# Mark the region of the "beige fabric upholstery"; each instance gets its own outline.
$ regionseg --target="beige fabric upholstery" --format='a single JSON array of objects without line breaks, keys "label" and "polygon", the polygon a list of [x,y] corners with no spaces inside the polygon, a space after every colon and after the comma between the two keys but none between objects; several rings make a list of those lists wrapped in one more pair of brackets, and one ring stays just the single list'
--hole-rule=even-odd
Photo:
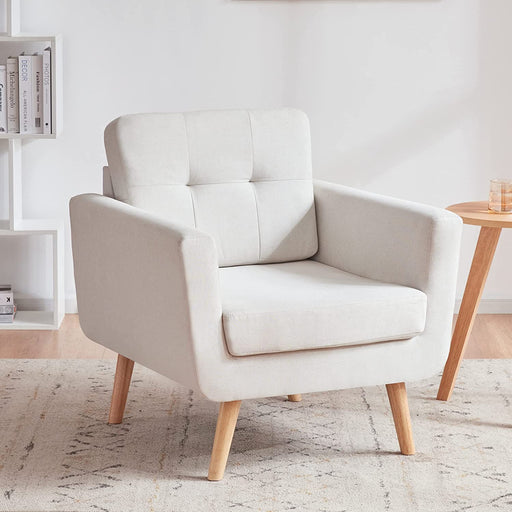
[{"label": "beige fabric upholstery", "polygon": [[[213,238],[197,230],[177,225],[167,220],[110,198],[94,194],[85,194],[71,199],[72,240],[75,263],[75,280],[81,328],[89,338],[165,375],[171,371],[175,380],[192,387],[197,385],[194,357],[193,336],[203,337],[198,329],[200,325],[209,330],[209,324],[214,323],[221,314],[220,298],[214,299],[218,288],[217,261]],[[210,308],[210,299],[215,307]]]},{"label": "beige fabric upholstery", "polygon": [[230,355],[239,356],[372,343],[412,338],[424,331],[427,298],[424,293],[413,288],[380,282],[360,277],[314,261],[308,260],[298,262],[232,267],[221,269],[220,274],[224,334]]},{"label": "beige fabric upholstery", "polygon": [[306,116],[298,110],[282,110],[195,112],[183,114],[141,114],[124,116],[112,122],[105,130],[105,142],[115,198],[190,227],[195,227],[212,235],[216,244],[220,266],[299,260],[312,256],[317,251],[317,241],[312,182],[309,124]]},{"label": "beige fabric upholstery", "polygon": [[[139,115],[122,118],[108,127],[106,139],[115,199],[91,194],[74,197],[70,204],[74,266],[81,326],[90,338],[214,400],[226,401],[410,381],[431,376],[442,368],[449,349],[461,228],[460,218],[447,211],[322,182],[312,183],[310,179],[309,140],[306,117],[297,111],[283,110],[272,112],[245,112]],[[222,265],[265,263],[256,267],[218,268]],[[253,321],[265,307],[265,322]],[[337,346],[327,347],[330,331]],[[313,256],[315,261],[289,262]]]}]

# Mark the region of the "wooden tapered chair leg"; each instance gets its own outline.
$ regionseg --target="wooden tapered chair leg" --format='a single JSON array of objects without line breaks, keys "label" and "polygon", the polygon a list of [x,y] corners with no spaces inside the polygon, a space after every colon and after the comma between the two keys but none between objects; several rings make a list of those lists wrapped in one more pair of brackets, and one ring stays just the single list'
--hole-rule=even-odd
[{"label": "wooden tapered chair leg", "polygon": [[301,394],[290,394],[292,395],[288,395],[288,400],[292,402],[299,402],[303,399],[302,398]]},{"label": "wooden tapered chair leg", "polygon": [[108,423],[111,424],[118,424],[122,422],[124,412],[126,404],[128,392],[132,375],[134,364],[135,362],[119,354],[117,360],[116,372],[115,377]]},{"label": "wooden tapered chair leg", "polygon": [[222,402],[220,405],[215,435],[208,475],[208,480],[213,481],[217,481],[223,478],[226,465],[238,416],[240,408],[241,401],[232,401],[230,402]]},{"label": "wooden tapered chair leg", "polygon": [[405,455],[411,455],[415,453],[415,450],[413,437],[405,383],[399,383],[387,384],[386,387],[391,408],[401,453]]}]

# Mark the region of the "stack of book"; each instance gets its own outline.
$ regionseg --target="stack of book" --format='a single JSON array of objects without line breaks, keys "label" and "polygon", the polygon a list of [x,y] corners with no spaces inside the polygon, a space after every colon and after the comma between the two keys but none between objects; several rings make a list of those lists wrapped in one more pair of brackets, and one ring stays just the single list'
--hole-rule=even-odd
[{"label": "stack of book", "polygon": [[46,48],[43,52],[32,55],[21,54],[17,57],[9,57],[5,65],[0,65],[0,133],[43,134],[51,134],[52,130],[51,57],[51,48]]},{"label": "stack of book", "polygon": [[0,285],[0,323],[13,323],[16,312],[16,306],[14,305],[14,301],[12,289],[11,285]]}]

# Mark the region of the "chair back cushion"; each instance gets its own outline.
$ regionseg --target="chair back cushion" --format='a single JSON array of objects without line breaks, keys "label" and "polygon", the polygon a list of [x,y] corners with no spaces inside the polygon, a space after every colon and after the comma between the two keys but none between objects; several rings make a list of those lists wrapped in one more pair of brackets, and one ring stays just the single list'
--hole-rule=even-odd
[{"label": "chair back cushion", "polygon": [[175,222],[195,227],[212,235],[216,243],[220,266],[289,261],[307,259],[318,250],[312,181],[309,123],[305,113],[292,109],[273,110],[244,110],[138,114],[122,116],[108,125],[105,131],[105,144],[114,198],[165,217]]}]

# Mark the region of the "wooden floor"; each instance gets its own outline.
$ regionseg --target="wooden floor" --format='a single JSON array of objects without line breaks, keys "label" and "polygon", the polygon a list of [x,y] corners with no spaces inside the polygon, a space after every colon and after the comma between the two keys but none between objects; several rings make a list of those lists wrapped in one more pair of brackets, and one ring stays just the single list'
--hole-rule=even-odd
[{"label": "wooden floor", "polygon": [[[115,353],[89,340],[83,333],[80,328],[77,315],[66,315],[59,331],[0,331],[0,358],[77,358],[110,359],[117,357]],[[465,358],[512,358],[512,315],[477,315],[473,331],[465,354]]]},{"label": "wooden floor", "polygon": [[58,358],[111,359],[116,357],[115,353],[91,341],[82,333],[76,313],[65,316],[60,329],[56,331],[0,331],[0,358]]}]

